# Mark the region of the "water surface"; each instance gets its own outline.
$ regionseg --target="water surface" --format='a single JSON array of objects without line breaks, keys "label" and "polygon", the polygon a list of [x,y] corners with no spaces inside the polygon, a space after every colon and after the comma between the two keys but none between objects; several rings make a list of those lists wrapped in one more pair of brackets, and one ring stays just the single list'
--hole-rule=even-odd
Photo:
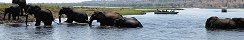
[{"label": "water surface", "polygon": [[38,40],[36,39],[43,40],[241,40],[244,38],[244,34],[243,30],[206,30],[204,24],[205,26],[205,23],[206,19],[212,16],[217,16],[221,18],[244,18],[244,10],[242,9],[229,9],[227,13],[222,13],[221,14],[220,9],[197,9],[185,8],[185,10],[178,10],[179,14],[155,14],[152,12],[148,12],[147,14],[143,15],[124,15],[127,17],[135,17],[142,23],[144,27],[142,28],[112,28],[106,29],[98,28],[99,23],[98,23],[94,21],[93,24],[96,26],[90,27],[88,25],[72,24],[64,24],[60,25],[55,23],[53,23],[54,28],[44,28],[38,29],[33,26],[34,23],[29,23],[32,25],[26,28],[25,25],[18,25],[21,27],[11,27],[10,25],[2,24],[0,26],[0,39],[5,40]]}]

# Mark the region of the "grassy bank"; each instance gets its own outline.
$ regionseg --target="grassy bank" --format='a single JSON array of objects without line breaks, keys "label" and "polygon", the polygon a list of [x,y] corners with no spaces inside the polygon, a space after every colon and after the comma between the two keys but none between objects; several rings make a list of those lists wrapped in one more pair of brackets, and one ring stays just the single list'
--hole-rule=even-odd
[{"label": "grassy bank", "polygon": [[[114,11],[119,13],[123,15],[140,15],[145,13],[146,12],[152,12],[156,10],[156,9],[163,10],[167,10],[165,9],[170,10],[182,10],[184,9],[172,8],[165,7],[167,8],[162,7],[154,8],[156,7],[149,8],[151,7],[140,7],[136,8],[138,7],[128,8],[96,8],[92,7],[94,8],[84,7],[76,7],[73,9],[77,9],[83,11],[84,11],[88,14],[90,15],[94,12],[93,11],[99,10],[108,11]],[[55,14],[59,12],[58,11],[62,8],[59,6],[51,5],[37,4],[33,4],[39,6],[42,8],[47,9],[48,9],[52,10]],[[0,6],[0,10],[4,10],[3,9],[8,7],[11,5],[7,4],[0,4],[1,8]]]},{"label": "grassy bank", "polygon": [[[181,10],[183,9],[171,8],[141,8],[143,7],[137,8],[102,8],[96,7],[98,8],[90,7],[75,7],[74,9],[82,11],[84,11],[89,15],[93,14],[93,11],[100,11],[98,10],[105,11],[112,11],[120,13],[122,15],[141,15],[146,13],[144,12],[152,12],[156,10],[157,9],[164,10],[168,9],[167,10],[171,9],[169,10]],[[54,12],[53,13],[53,14],[56,19],[58,17],[58,13],[61,8],[60,6],[51,5],[37,4],[32,4],[35,5],[42,7],[40,8],[48,9]],[[2,13],[0,15],[4,12],[1,12],[1,11],[5,10],[3,9],[8,7],[12,5],[7,4],[0,4],[0,13]],[[33,20],[34,19],[33,16],[29,16],[29,20]],[[137,10],[139,9],[144,9],[142,10]],[[23,17],[22,19],[24,19]]]}]

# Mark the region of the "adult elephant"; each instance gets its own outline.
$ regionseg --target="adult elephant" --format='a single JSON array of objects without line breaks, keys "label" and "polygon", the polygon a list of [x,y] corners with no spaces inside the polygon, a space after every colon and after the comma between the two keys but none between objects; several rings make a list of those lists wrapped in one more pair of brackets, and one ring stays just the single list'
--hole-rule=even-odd
[{"label": "adult elephant", "polygon": [[236,25],[235,21],[229,18],[224,19],[220,19],[217,17],[211,17],[207,19],[206,23],[205,27],[206,25],[206,28],[211,28],[224,29],[233,29],[238,28]]},{"label": "adult elephant", "polygon": [[61,24],[61,15],[64,14],[67,16],[67,20],[64,22],[71,23],[74,21],[80,23],[88,23],[88,15],[87,14],[83,12],[79,12],[78,10],[73,10],[72,8],[64,7],[59,11],[59,21]]},{"label": "adult elephant", "polygon": [[36,20],[36,22],[35,26],[40,26],[40,22],[44,22],[45,27],[51,27],[52,21],[54,21],[54,19],[51,11],[47,9],[42,9],[38,6],[29,6],[29,8],[27,10],[28,13],[33,15],[33,13]]},{"label": "adult elephant", "polygon": [[116,12],[102,11],[94,11],[94,15],[93,13],[91,17],[90,18],[89,23],[90,27],[92,25],[92,21],[95,20],[97,20],[97,22],[100,22],[100,26],[114,26],[115,24],[115,20],[122,19],[123,17],[123,16]]},{"label": "adult elephant", "polygon": [[8,19],[9,21],[12,17],[12,20],[16,20],[21,18],[19,17],[21,12],[21,8],[18,6],[10,6],[9,8],[5,8],[4,15],[4,19],[3,17],[4,21],[6,16],[8,13]]},{"label": "adult elephant", "polygon": [[12,0],[12,3],[15,4],[19,5],[19,6],[21,9],[21,14],[19,15],[24,16],[24,13],[23,15],[24,11],[23,9],[25,9],[26,3],[27,5],[26,0]]},{"label": "adult elephant", "polygon": [[130,28],[134,28],[143,27],[141,23],[134,17],[128,18],[124,17],[123,19],[116,20],[116,26],[119,27]]}]

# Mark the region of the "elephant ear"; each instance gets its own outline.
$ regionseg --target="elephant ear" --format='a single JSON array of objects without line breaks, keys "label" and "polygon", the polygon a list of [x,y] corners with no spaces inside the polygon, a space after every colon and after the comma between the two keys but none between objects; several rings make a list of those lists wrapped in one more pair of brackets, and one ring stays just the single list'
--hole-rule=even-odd
[{"label": "elephant ear", "polygon": [[73,12],[73,10],[71,8],[67,7],[62,7],[62,8],[59,13],[62,14]]},{"label": "elephant ear", "polygon": [[34,6],[34,8],[32,8],[36,11],[40,11],[42,9],[38,6]]}]

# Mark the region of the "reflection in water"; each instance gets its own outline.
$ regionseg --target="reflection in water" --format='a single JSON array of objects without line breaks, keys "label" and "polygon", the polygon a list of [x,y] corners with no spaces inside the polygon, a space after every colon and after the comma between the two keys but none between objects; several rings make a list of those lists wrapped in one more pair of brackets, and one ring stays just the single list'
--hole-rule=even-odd
[{"label": "reflection in water", "polygon": [[142,28],[106,28],[108,29],[99,28],[99,23],[95,23],[94,21],[94,26],[92,27],[87,26],[89,25],[77,24],[57,24],[53,23],[54,28],[48,29],[50,28],[45,28],[37,29],[32,25],[35,23],[31,23],[30,22],[31,26],[25,27],[25,25],[22,26],[18,25],[17,26],[19,27],[14,27],[7,25],[1,24],[0,27],[0,39],[5,40],[33,40],[37,39],[44,40],[220,40],[218,39],[225,40],[242,40],[243,36],[244,38],[243,30],[206,30],[204,26],[205,24],[206,19],[212,16],[217,16],[221,18],[244,18],[244,10],[240,9],[231,9],[227,11],[231,11],[232,12],[222,13],[218,11],[222,11],[219,9],[186,9],[184,10],[178,10],[179,14],[174,15],[160,14],[155,14],[152,12],[150,12],[144,15],[126,15],[126,17],[135,17],[142,23],[144,27]]},{"label": "reflection in water", "polygon": [[5,26],[16,27],[26,26],[22,23],[7,23],[9,24],[5,24]]},{"label": "reflection in water", "polygon": [[35,33],[35,34],[40,35],[49,35],[53,33],[53,32],[52,28],[36,28]]},{"label": "reflection in water", "polygon": [[207,31],[207,36],[209,40],[217,40],[221,39],[226,40],[244,40],[240,37],[244,37],[244,36],[243,32],[244,34],[243,30],[210,30],[212,31]]},{"label": "reflection in water", "polygon": [[67,24],[68,27],[80,26],[87,26],[89,24],[83,23],[73,23],[71,24]]}]

